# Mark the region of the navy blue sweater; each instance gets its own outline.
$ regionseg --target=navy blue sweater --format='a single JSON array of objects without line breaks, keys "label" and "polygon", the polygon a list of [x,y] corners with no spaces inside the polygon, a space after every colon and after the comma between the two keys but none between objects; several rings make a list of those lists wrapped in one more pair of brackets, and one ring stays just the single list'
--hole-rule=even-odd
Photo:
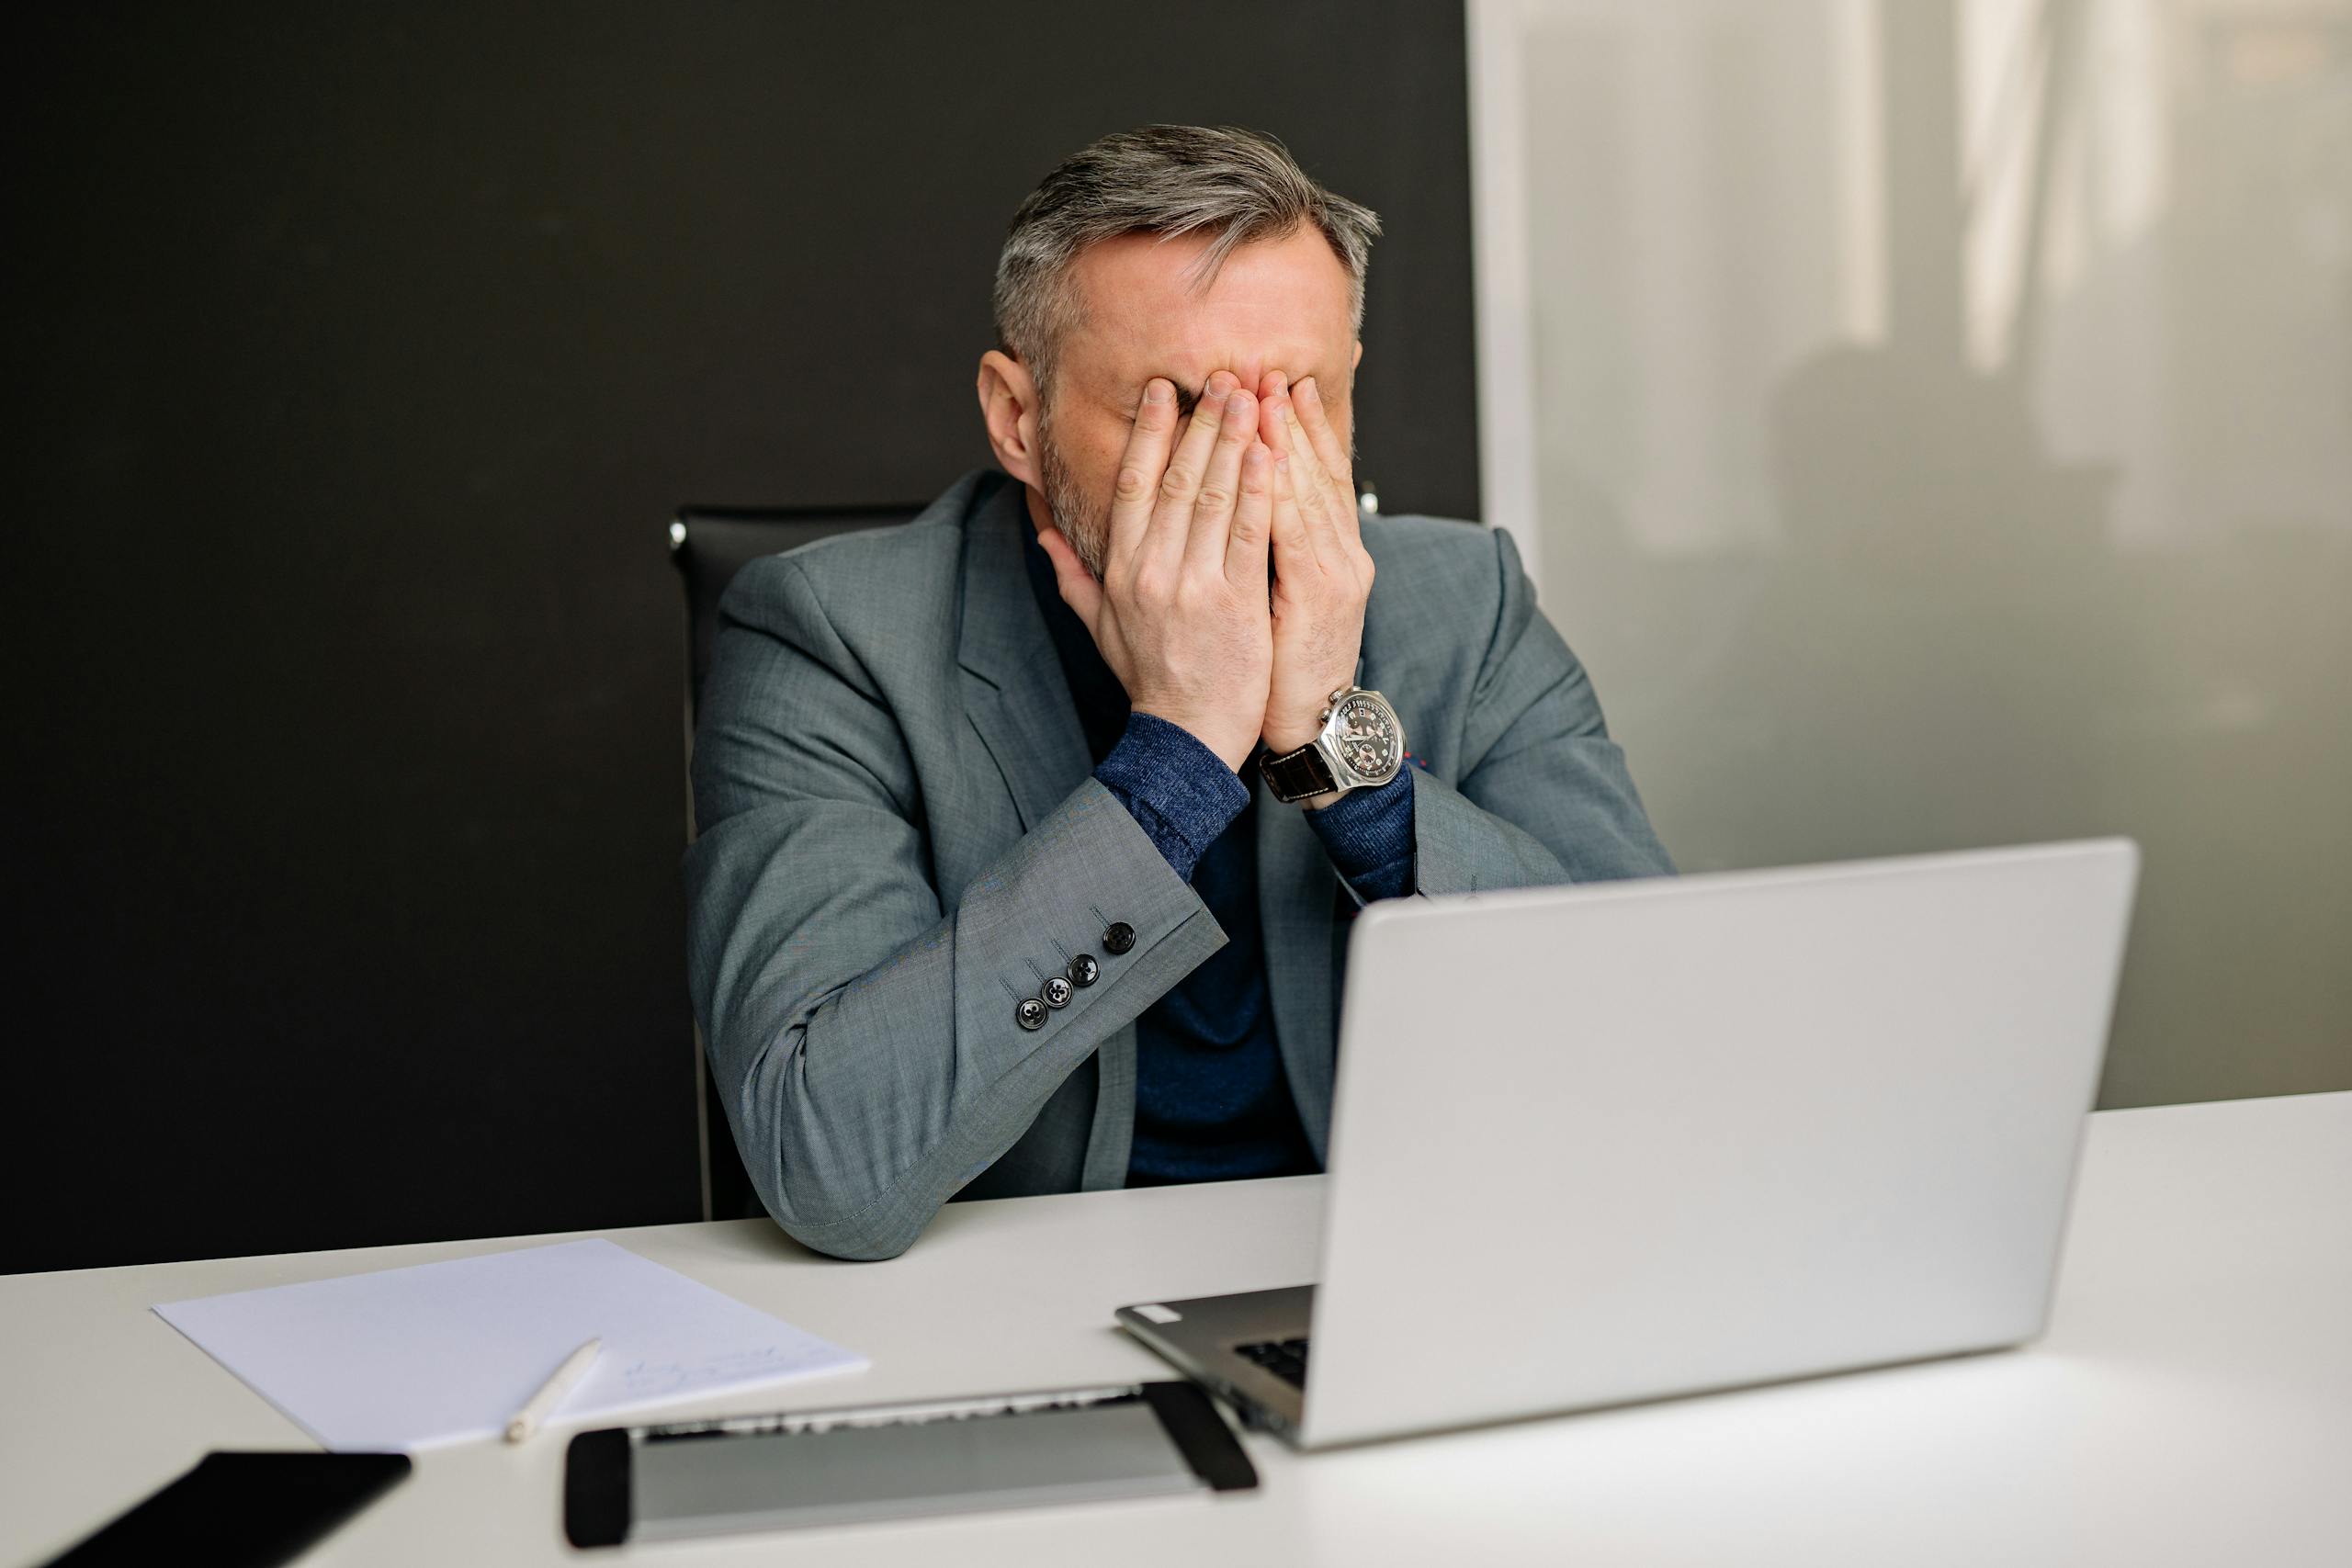
[{"label": "navy blue sweater", "polygon": [[[1033,588],[1074,698],[1100,783],[1125,804],[1178,874],[1187,878],[1230,940],[1138,1017],[1135,1130],[1128,1180],[1132,1186],[1296,1174],[1318,1168],[1295,1109],[1280,1057],[1267,988],[1258,898],[1252,792],[1222,760],[1182,728],[1148,714],[1131,714],[1126,693],[1056,586],[1052,565],[1030,530],[1024,530],[1024,549]],[[1402,771],[1388,786],[1357,790],[1308,817],[1337,869],[1361,901],[1412,891],[1412,779]]]}]

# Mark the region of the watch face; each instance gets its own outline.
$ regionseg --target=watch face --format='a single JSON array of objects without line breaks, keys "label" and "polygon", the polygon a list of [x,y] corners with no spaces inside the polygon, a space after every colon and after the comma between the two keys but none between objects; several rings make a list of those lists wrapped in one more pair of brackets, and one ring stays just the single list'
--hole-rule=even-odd
[{"label": "watch face", "polygon": [[1363,779],[1384,782],[1396,772],[1402,761],[1401,732],[1393,715],[1382,702],[1365,694],[1344,698],[1333,718],[1330,733],[1332,745],[1348,768]]}]

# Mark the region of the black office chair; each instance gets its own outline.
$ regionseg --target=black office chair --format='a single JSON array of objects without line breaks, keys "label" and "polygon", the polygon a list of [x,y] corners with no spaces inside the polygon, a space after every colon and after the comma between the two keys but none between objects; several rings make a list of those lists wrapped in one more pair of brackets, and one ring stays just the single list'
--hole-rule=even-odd
[{"label": "black office chair", "polygon": [[[714,660],[718,602],[737,571],[750,561],[837,534],[907,522],[922,509],[921,502],[901,505],[820,508],[684,507],[667,527],[671,556],[684,588],[689,636],[688,683],[684,705],[685,744],[689,762],[701,695]],[[764,1214],[716,1097],[716,1090],[697,1028],[695,1038],[698,1125],[705,1217],[714,1219],[757,1217]],[[686,821],[690,840],[695,829],[690,788]]]}]

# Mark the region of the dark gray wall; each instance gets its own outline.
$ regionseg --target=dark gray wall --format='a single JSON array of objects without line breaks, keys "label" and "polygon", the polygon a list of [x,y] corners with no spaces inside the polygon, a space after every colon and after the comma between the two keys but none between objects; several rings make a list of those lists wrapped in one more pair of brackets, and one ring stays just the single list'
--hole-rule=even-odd
[{"label": "dark gray wall", "polygon": [[1283,134],[1314,174],[1381,210],[1361,400],[1363,468],[1396,507],[1476,513],[1462,18],[1452,4],[865,7],[486,4],[426,10],[241,6],[51,15],[17,42],[6,317],[18,396],[11,431],[10,766],[22,931],[0,1269],[35,1269],[695,1218],[698,1198],[680,899],[682,627],[660,525],[679,501],[806,503],[923,499],[984,456],[970,395],[995,249],[1010,209],[1055,160],[1102,131],[1154,119],[1245,122]]}]

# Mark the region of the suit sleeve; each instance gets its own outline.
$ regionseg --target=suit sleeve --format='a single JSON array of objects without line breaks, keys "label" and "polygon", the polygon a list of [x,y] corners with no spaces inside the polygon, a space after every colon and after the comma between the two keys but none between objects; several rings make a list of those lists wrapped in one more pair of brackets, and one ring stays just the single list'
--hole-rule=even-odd
[{"label": "suit sleeve", "polygon": [[1379,899],[1399,897],[1413,893],[1414,824],[1413,784],[1408,774],[1419,769],[1408,761],[1396,777],[1383,786],[1355,789],[1322,809],[1306,812],[1306,818],[1317,836],[1352,903],[1350,913]]},{"label": "suit sleeve", "polygon": [[[729,590],[695,750],[692,776],[699,834],[685,858],[690,990],[725,1111],[764,1206],[786,1232],[816,1250],[848,1258],[884,1258],[902,1253],[947,1199],[1013,1145],[1071,1070],[1228,939],[1206,908],[1117,798],[1091,776],[967,886],[951,915],[932,878],[921,791],[899,723],[865,667],[831,626],[803,570],[788,558],[753,563]],[[1096,954],[1102,975],[1034,1031],[1022,1027],[1015,1010],[1081,951]],[[1102,940],[1113,921],[1133,928],[1133,947],[1117,955]]]},{"label": "suit sleeve", "polygon": [[1509,532],[1489,531],[1496,554],[1498,611],[1493,635],[1467,700],[1458,785],[1414,767],[1415,891],[1424,894],[1467,892],[1673,874],[1673,865],[1650,826],[1619,747],[1610,739],[1590,682],[1582,666],[1536,604],[1534,592]]}]

